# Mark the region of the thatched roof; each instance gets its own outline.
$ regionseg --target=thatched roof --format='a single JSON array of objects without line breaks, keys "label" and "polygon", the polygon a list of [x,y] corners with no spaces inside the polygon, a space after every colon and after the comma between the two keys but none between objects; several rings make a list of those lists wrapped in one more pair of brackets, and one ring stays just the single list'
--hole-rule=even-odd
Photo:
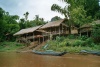
[{"label": "thatched roof", "polygon": [[94,20],[94,24],[100,24],[100,20],[96,20],[95,22]]},{"label": "thatched roof", "polygon": [[44,33],[51,33],[44,30],[36,30],[36,31]]},{"label": "thatched roof", "polygon": [[14,34],[14,36],[24,34],[33,32],[40,28],[42,25],[34,27],[31,28],[23,29]]},{"label": "thatched roof", "polygon": [[62,20],[52,21],[54,22],[49,22],[40,28],[43,29],[51,27],[56,27],[60,25],[64,20],[65,19],[60,19]]},{"label": "thatched roof", "polygon": [[95,20],[97,21],[93,21],[93,23],[88,23],[81,26],[80,28],[90,28],[94,25],[96,24],[100,24],[100,20]]},{"label": "thatched roof", "polygon": [[86,24],[85,24],[80,27],[81,28],[87,28],[92,27],[92,24],[90,23]]}]

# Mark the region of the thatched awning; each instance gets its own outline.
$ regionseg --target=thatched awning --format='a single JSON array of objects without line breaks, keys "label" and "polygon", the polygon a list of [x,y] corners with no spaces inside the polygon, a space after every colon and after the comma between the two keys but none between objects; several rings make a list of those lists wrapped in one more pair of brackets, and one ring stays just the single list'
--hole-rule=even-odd
[{"label": "thatched awning", "polygon": [[85,28],[92,28],[92,26],[96,24],[100,24],[100,20],[96,20],[96,21],[91,22],[93,23],[88,23],[81,26],[80,29]]},{"label": "thatched awning", "polygon": [[52,21],[54,22],[49,22],[40,28],[43,29],[51,27],[55,27],[60,26],[60,24],[64,22],[64,19],[60,19],[62,20]]},{"label": "thatched awning", "polygon": [[31,28],[23,29],[14,34],[14,36],[24,34],[33,32],[40,28],[42,25],[34,27]]},{"label": "thatched awning", "polygon": [[92,27],[92,24],[90,23],[86,24],[85,24],[80,27],[80,29],[84,28],[88,28]]},{"label": "thatched awning", "polygon": [[100,24],[100,20],[96,20],[96,22],[95,20],[93,24]]}]

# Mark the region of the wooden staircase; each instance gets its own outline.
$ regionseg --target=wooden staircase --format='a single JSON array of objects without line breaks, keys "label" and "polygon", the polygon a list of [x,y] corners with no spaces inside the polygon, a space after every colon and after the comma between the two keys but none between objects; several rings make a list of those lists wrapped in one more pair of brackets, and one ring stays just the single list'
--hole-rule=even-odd
[{"label": "wooden staircase", "polygon": [[33,49],[33,50],[37,50],[44,46],[45,45],[47,41],[46,41],[42,43]]}]

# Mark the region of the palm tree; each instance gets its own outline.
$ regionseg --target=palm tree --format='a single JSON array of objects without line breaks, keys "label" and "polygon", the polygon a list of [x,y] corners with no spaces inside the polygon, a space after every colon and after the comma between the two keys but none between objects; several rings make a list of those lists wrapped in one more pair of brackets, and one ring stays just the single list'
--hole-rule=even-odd
[{"label": "palm tree", "polygon": [[65,18],[69,19],[69,11],[68,10],[69,4],[68,4],[63,8],[60,6],[56,4],[53,4],[51,7],[51,8],[52,11],[56,11],[64,15],[65,17]]},{"label": "palm tree", "polygon": [[26,22],[27,21],[29,13],[30,12],[26,12],[24,15],[25,17]]},{"label": "palm tree", "polygon": [[55,11],[65,16],[65,19],[69,20],[68,21],[68,23],[67,23],[69,26],[69,32],[71,35],[71,24],[69,12],[68,10],[70,6],[71,5],[67,3],[67,5],[63,8],[60,6],[56,4],[54,4],[51,6],[51,10],[54,11]]}]

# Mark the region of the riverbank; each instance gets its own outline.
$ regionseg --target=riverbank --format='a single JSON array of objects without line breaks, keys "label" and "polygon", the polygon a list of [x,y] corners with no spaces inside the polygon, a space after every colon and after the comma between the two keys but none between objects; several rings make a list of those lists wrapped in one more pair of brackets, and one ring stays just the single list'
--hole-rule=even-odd
[{"label": "riverbank", "polygon": [[[93,43],[93,40],[92,42],[90,38],[85,39],[85,40],[81,38],[82,39],[76,38],[78,39],[72,38],[58,37],[54,40],[50,40],[52,41],[48,40],[44,45],[45,46],[41,46],[38,50],[39,51],[50,51],[61,52],[76,53],[81,53],[79,52],[83,50],[94,51],[100,51],[100,44],[97,44]],[[26,49],[24,48],[28,48],[23,44],[22,44],[15,42],[3,42],[1,43],[0,44],[0,52],[33,52],[31,51],[35,49],[34,48],[28,49],[30,48]]]},{"label": "riverbank", "polygon": [[73,37],[66,37],[68,38],[64,37],[56,37],[56,39],[50,41],[50,40],[47,42],[45,42],[47,43],[38,50],[42,51],[51,50],[60,52],[64,52],[65,50],[65,52],[74,53],[80,53],[81,50],[96,51],[100,51],[100,44],[99,43],[97,44],[93,42],[91,38],[82,37],[78,38],[80,37],[77,38]]},{"label": "riverbank", "polygon": [[20,49],[24,48],[25,46],[26,45],[15,42],[0,42],[0,52],[15,52],[19,50]]}]

